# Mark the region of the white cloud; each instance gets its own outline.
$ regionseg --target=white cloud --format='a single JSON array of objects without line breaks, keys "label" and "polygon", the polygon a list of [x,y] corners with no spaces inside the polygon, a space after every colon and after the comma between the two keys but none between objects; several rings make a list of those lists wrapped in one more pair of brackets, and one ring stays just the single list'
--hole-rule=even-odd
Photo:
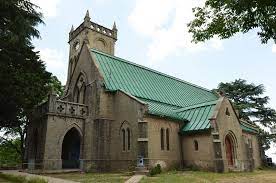
[{"label": "white cloud", "polygon": [[35,4],[41,8],[40,10],[43,14],[44,17],[48,18],[57,16],[57,9],[58,3],[61,1],[59,0],[31,0],[31,2]]},{"label": "white cloud", "polygon": [[144,0],[137,0],[136,4],[134,9],[128,18],[130,25],[140,34],[150,38],[151,42],[149,46],[148,56],[149,56],[151,61],[157,61],[163,59],[169,55],[174,54],[184,49],[188,51],[201,51],[210,48],[220,50],[223,48],[221,40],[215,38],[208,43],[210,45],[204,44],[197,44],[191,43],[192,37],[190,33],[188,33],[187,23],[188,23],[192,20],[194,16],[192,12],[192,8],[194,7],[203,5],[204,0],[184,0],[150,0],[152,1]]},{"label": "white cloud", "polygon": [[46,69],[54,75],[58,77],[58,79],[63,83],[61,84],[65,84],[67,75],[67,65],[65,57],[62,51],[55,50],[55,49],[48,48],[44,48],[39,50],[41,59],[42,60],[46,63]]},{"label": "white cloud", "polygon": [[276,44],[273,44],[272,47],[272,52],[275,53],[276,53]]}]

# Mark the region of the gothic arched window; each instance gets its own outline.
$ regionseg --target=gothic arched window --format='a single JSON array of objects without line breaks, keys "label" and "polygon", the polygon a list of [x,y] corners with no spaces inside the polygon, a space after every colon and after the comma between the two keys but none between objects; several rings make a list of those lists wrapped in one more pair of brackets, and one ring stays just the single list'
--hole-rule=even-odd
[{"label": "gothic arched window", "polygon": [[170,150],[170,145],[169,140],[170,142],[169,138],[170,140],[169,134],[169,130],[167,127],[166,132],[166,142],[167,150]]},{"label": "gothic arched window", "polygon": [[194,150],[197,151],[198,151],[199,147],[198,146],[198,141],[196,140],[194,140]]},{"label": "gothic arched window", "polygon": [[126,140],[125,135],[126,137],[125,129],[122,129],[122,135],[123,147],[123,151],[127,150],[126,149]]},{"label": "gothic arched window", "polygon": [[74,91],[74,102],[79,103],[80,103],[84,104],[85,102],[85,95],[86,89],[85,82],[85,78],[83,74],[81,74],[78,79],[75,86]]},{"label": "gothic arched window", "polygon": [[160,134],[161,148],[161,150],[164,150],[164,129],[162,128],[161,127]]}]

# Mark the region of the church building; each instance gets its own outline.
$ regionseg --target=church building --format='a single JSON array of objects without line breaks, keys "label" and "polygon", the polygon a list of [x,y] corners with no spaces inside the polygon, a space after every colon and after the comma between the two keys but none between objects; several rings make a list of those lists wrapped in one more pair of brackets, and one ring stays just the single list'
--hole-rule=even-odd
[{"label": "church building", "polygon": [[115,44],[118,32],[115,22],[112,29],[103,26],[91,21],[88,11],[83,21],[76,29],[72,28],[69,34],[69,42],[70,48],[67,81],[64,94],[60,99],[54,93],[50,94],[48,100],[40,105],[35,109],[33,117],[28,127],[25,158],[28,163],[28,167],[43,171],[69,169],[79,169],[83,171],[109,171],[134,170],[137,166],[149,169],[159,164],[165,170],[187,167],[193,167],[217,172],[238,171],[249,171],[261,166],[260,149],[258,138],[258,128],[249,122],[240,120],[238,114],[229,100],[222,95],[196,85],[115,56]]}]

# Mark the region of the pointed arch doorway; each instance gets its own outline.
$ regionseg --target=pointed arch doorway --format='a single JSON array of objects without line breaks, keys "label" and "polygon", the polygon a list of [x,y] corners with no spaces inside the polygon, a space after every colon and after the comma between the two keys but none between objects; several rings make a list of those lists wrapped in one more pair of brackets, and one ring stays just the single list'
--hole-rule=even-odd
[{"label": "pointed arch doorway", "polygon": [[230,167],[234,166],[235,155],[234,152],[235,154],[234,143],[232,137],[228,134],[227,136],[226,134],[225,141],[225,145],[226,157],[229,168]]},{"label": "pointed arch doorway", "polygon": [[81,137],[79,131],[75,128],[73,127],[68,131],[64,137],[62,145],[62,157],[61,155],[62,161],[62,168],[65,169],[75,169],[79,168],[80,153]]}]

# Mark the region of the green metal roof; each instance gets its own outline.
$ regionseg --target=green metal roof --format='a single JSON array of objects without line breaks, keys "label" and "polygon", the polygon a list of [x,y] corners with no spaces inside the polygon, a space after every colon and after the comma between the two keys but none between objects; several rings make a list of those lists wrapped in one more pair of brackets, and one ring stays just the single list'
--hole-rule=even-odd
[{"label": "green metal roof", "polygon": [[200,105],[191,106],[190,108],[186,108],[179,110],[178,111],[178,115],[182,118],[188,120],[188,123],[181,129],[181,133],[209,129],[210,127],[209,119],[210,119],[213,113],[217,101],[214,101],[210,102],[204,103]]},{"label": "green metal roof", "polygon": [[208,90],[173,77],[145,67],[133,63],[98,51],[93,49],[92,50],[96,58],[96,61],[104,78],[105,85],[106,89],[111,90],[116,90],[120,89],[137,97],[151,100],[172,105],[181,107],[185,107],[210,101],[216,100],[218,97],[212,92]]},{"label": "green metal roof", "polygon": [[206,129],[210,127],[209,119],[218,98],[219,97],[209,90],[184,81],[148,68],[128,61],[123,59],[100,52],[92,48],[91,53],[95,56],[96,60],[95,60],[104,79],[104,84],[107,90],[111,91],[122,90],[134,96],[148,104],[149,113],[155,115],[169,118],[180,121],[189,121],[182,131],[189,131]]},{"label": "green metal roof", "polygon": [[247,124],[243,122],[241,122],[240,125],[243,131],[245,131],[251,133],[258,133],[258,129],[253,127],[253,126]]},{"label": "green metal roof", "polygon": [[148,104],[148,112],[151,114],[162,117],[166,117],[174,120],[183,121],[183,118],[177,114],[175,110],[179,109],[179,107],[170,105],[168,104],[158,102],[146,99],[139,98],[139,99]]}]

